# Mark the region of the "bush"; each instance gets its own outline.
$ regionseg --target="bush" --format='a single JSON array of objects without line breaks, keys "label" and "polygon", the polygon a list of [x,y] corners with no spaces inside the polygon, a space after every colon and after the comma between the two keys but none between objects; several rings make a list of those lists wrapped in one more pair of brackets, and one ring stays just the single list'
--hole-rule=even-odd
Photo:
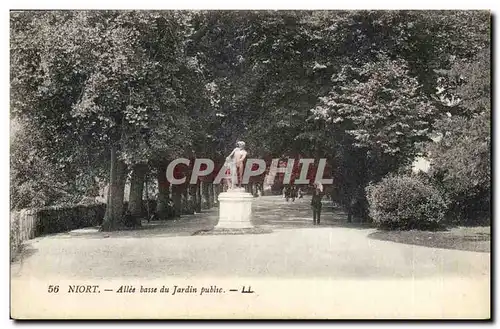
[{"label": "bush", "polygon": [[369,206],[369,215],[378,226],[383,229],[401,229],[405,230],[414,229],[435,229],[439,227],[443,220],[446,212],[447,206],[439,190],[423,178],[414,176],[387,176],[380,182],[376,184],[370,184],[366,189]]}]

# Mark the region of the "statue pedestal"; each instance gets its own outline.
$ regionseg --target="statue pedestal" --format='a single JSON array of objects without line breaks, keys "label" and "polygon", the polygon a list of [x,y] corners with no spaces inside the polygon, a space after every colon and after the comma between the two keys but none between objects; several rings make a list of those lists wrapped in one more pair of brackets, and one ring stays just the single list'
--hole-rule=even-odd
[{"label": "statue pedestal", "polygon": [[253,227],[251,220],[253,196],[249,193],[245,192],[244,189],[233,189],[226,192],[221,193],[218,198],[219,202],[219,221],[215,228],[216,229],[228,229],[251,228]]}]

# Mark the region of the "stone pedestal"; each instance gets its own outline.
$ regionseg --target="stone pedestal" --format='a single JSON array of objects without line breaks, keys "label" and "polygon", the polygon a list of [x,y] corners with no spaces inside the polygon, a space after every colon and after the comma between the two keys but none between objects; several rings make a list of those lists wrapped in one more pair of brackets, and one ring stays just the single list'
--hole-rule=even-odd
[{"label": "stone pedestal", "polygon": [[252,228],[253,226],[251,222],[252,206],[253,196],[249,193],[245,192],[244,189],[233,189],[218,195],[219,207],[219,221],[215,228],[216,229],[233,229]]}]

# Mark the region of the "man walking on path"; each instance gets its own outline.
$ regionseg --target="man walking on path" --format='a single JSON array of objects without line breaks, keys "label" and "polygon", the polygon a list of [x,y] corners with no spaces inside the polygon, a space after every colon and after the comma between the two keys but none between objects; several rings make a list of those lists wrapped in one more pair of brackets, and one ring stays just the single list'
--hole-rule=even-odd
[{"label": "man walking on path", "polygon": [[319,225],[320,223],[321,210],[322,206],[321,200],[323,196],[323,187],[321,183],[317,182],[318,183],[314,183],[314,190],[312,196],[311,205],[313,209],[313,225]]},{"label": "man walking on path", "polygon": [[294,202],[297,196],[297,192],[296,187],[292,185],[291,189],[290,190],[290,197],[292,198],[292,202]]}]

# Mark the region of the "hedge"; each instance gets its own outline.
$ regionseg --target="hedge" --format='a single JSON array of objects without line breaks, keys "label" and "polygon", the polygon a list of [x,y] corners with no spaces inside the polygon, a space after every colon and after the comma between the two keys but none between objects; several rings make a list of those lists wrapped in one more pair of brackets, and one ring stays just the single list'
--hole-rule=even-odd
[{"label": "hedge", "polygon": [[98,204],[88,205],[69,205],[49,207],[39,209],[36,213],[37,219],[36,231],[38,235],[65,232],[80,228],[96,226],[101,225],[104,217],[106,206],[103,202]]},{"label": "hedge", "polygon": [[81,228],[101,225],[105,214],[106,205],[103,203],[96,203],[88,205],[62,205],[28,210],[26,209],[11,213],[10,222],[10,243],[11,261],[15,258],[19,251],[23,241],[47,234],[65,232]]},{"label": "hedge", "polygon": [[414,229],[435,229],[441,226],[443,222],[447,208],[447,205],[440,191],[428,181],[419,177],[418,176],[388,176],[378,183],[369,185],[366,190],[369,207],[369,214],[375,224],[382,229],[401,229],[405,230]]}]

